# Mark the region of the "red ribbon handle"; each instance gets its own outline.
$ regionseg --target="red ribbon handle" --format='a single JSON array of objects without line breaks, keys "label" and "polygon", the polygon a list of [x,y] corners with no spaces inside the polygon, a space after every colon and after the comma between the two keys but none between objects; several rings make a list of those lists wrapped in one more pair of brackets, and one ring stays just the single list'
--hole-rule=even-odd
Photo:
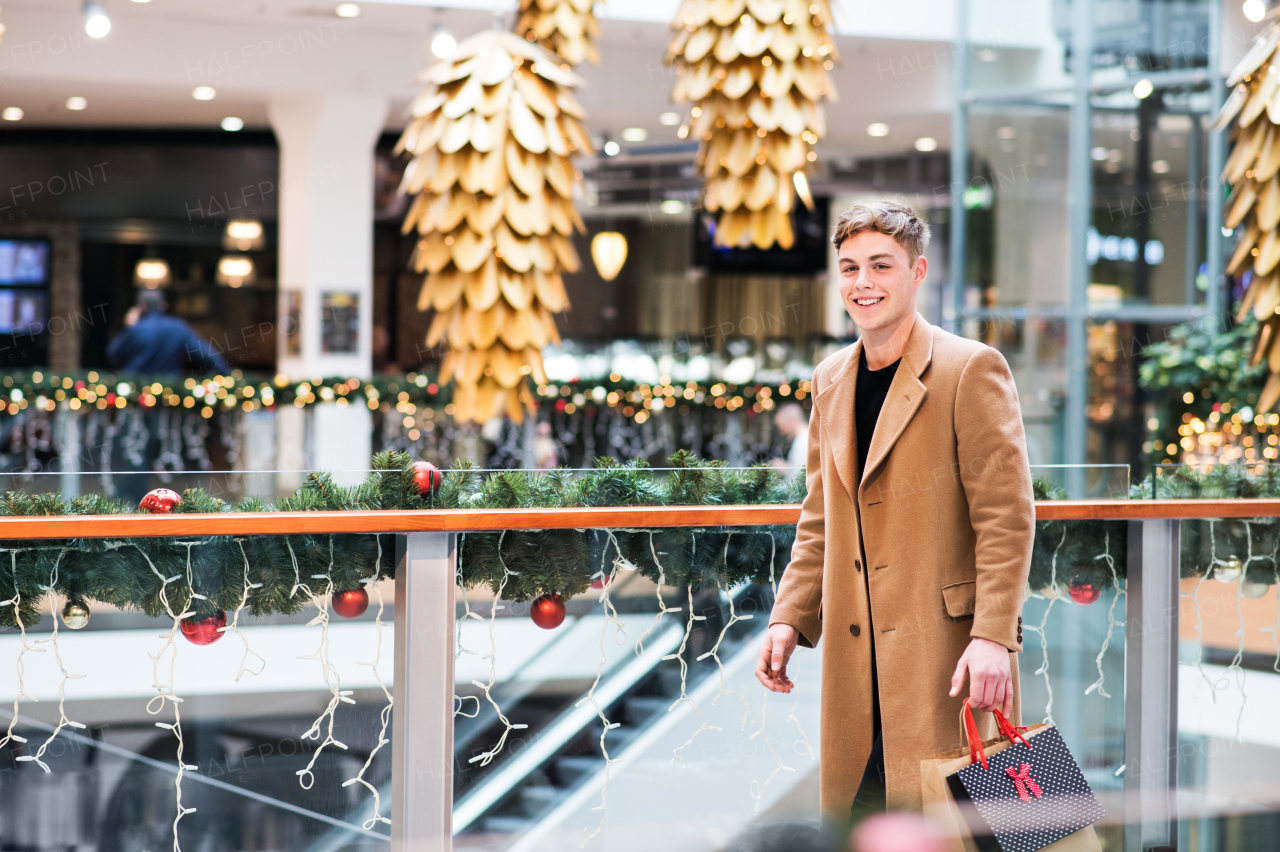
[{"label": "red ribbon handle", "polygon": [[[987,762],[980,735],[970,705],[970,699],[966,698],[963,703],[961,715],[969,744],[971,763],[981,763],[984,769],[988,768]],[[1020,731],[1007,720],[999,710],[993,710],[999,732],[1004,736],[1014,745],[1020,741],[1030,749],[1030,744]]]},{"label": "red ribbon handle", "polygon": [[984,769],[988,767],[979,732],[970,707],[970,699],[966,698],[963,703],[961,715],[970,749],[971,764],[981,762]]}]

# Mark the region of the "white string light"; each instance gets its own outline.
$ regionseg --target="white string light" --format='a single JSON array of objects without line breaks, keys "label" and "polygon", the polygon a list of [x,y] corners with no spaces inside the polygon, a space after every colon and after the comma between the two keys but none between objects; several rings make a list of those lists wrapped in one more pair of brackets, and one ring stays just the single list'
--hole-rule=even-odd
[{"label": "white string light", "polygon": [[[682,608],[668,608],[662,595],[662,590],[665,583],[665,571],[656,551],[652,530],[647,530],[652,557],[658,569],[659,575],[656,586],[655,593],[659,609],[649,627],[638,639],[635,646],[635,654],[642,657],[644,648],[644,641],[657,627],[664,615],[671,613],[680,613]],[[612,532],[606,531],[612,541],[613,537]]]},{"label": "white string light", "polygon": [[1117,572],[1114,557],[1110,554],[1109,543],[1109,530],[1104,533],[1104,553],[1094,558],[1105,560],[1110,570],[1115,591],[1108,612],[1108,626],[1106,635],[1095,660],[1099,678],[1085,690],[1085,696],[1097,690],[1100,696],[1107,698],[1111,697],[1106,691],[1104,686],[1105,676],[1103,668],[1103,661],[1115,628],[1125,622],[1115,619],[1115,611],[1120,598],[1127,595],[1127,582],[1123,589]]},{"label": "white string light", "polygon": [[[246,603],[251,589],[262,588],[262,583],[251,583],[249,577],[250,566],[243,544],[244,538],[235,538],[242,553],[243,565],[243,588],[241,601],[235,610],[230,624],[218,629],[219,633],[233,632],[239,637],[243,644],[244,650],[235,680],[238,683],[245,672],[258,677],[265,670],[266,660],[251,649],[247,638],[238,626],[238,619]],[[247,666],[250,656],[255,657],[261,663],[255,671]]]},{"label": "white string light", "polygon": [[502,543],[506,534],[505,529],[499,536],[497,548],[498,559],[504,573],[494,599],[488,625],[488,633],[490,641],[490,652],[481,658],[490,662],[489,678],[487,683],[472,681],[473,685],[481,689],[485,698],[493,707],[499,721],[504,725],[504,729],[497,742],[491,749],[469,759],[468,763],[477,763],[482,767],[491,763],[504,748],[506,741],[512,730],[528,728],[526,724],[512,724],[492,695],[491,691],[496,682],[496,639],[494,631],[494,625],[498,611],[504,608],[500,603],[502,594],[510,577],[519,576],[518,572],[511,572],[502,557]]},{"label": "white string light", "polygon": [[[161,582],[159,596],[166,613],[172,619],[169,632],[160,636],[165,641],[157,653],[149,655],[153,661],[153,685],[159,693],[146,704],[147,714],[156,715],[162,712],[167,704],[173,703],[174,723],[156,722],[156,727],[173,731],[178,743],[176,760],[179,769],[175,776],[175,794],[176,814],[172,826],[174,838],[173,844],[174,852],[180,852],[178,824],[187,813],[194,813],[197,809],[183,807],[181,783],[185,771],[198,771],[198,766],[186,764],[183,759],[184,739],[181,725],[180,706],[183,701],[174,690],[177,645],[175,641],[182,619],[189,617],[195,613],[187,609],[175,614],[169,601],[167,589],[168,585],[182,578],[180,574],[166,579],[158,570],[144,549],[138,545],[134,545],[147,563],[150,569]],[[161,662],[167,653],[169,658],[167,679],[162,680],[160,673]],[[187,576],[190,577],[190,547],[188,545]]]},{"label": "white string light", "polygon": [[690,637],[694,622],[706,620],[705,616],[694,615],[692,596],[692,585],[687,585],[688,616],[680,646],[675,653],[663,657],[663,660],[677,660],[680,667],[680,694],[668,709],[668,713],[682,703],[687,703],[698,718],[700,725],[683,745],[673,750],[672,762],[683,762],[685,750],[691,745],[699,734],[705,730],[721,731],[721,727],[708,725],[705,718],[696,704],[687,692],[687,682],[688,666],[684,654]]},{"label": "white string light", "polygon": [[0,606],[9,605],[14,608],[15,620],[19,629],[22,646],[17,657],[16,664],[18,683],[18,690],[14,700],[11,720],[4,737],[0,739],[0,748],[12,741],[25,744],[27,739],[13,732],[18,720],[19,702],[24,698],[34,702],[39,700],[25,691],[24,675],[25,671],[23,657],[28,651],[43,653],[45,649],[37,648],[28,643],[21,612],[21,593],[16,570],[16,562],[17,550],[7,550],[11,557],[11,570],[14,582],[14,597],[6,601],[0,602]]},{"label": "white string light", "polygon": [[[462,574],[462,550],[466,536],[464,532],[459,536],[458,557],[456,564],[456,586],[460,591],[464,608],[461,618],[457,619],[455,625],[455,663],[464,653],[481,658],[481,654],[466,647],[463,641],[463,627],[468,619],[484,620],[481,616],[471,610],[464,580]],[[454,694],[454,716],[473,719],[478,717],[481,709],[481,703],[478,696],[461,696]],[[468,700],[475,701],[475,711],[467,714],[462,708]]]},{"label": "white string light", "polygon": [[[600,819],[594,831],[588,834],[584,828],[584,838],[580,847],[584,847],[602,831],[606,814],[608,789],[612,763],[619,762],[620,758],[611,758],[606,747],[606,738],[609,731],[620,726],[618,722],[612,722],[604,715],[604,709],[595,697],[595,691],[599,684],[608,659],[605,638],[611,625],[615,628],[614,641],[621,646],[626,641],[625,626],[617,616],[617,612],[610,598],[610,587],[625,559],[622,558],[620,549],[612,531],[605,530],[609,540],[613,544],[617,554],[607,578],[602,567],[595,576],[602,580],[601,602],[604,619],[600,636],[600,657],[594,682],[583,699],[579,700],[575,706],[590,702],[595,709],[601,724],[599,746],[605,762],[600,804],[591,810],[600,813]],[[608,548],[607,543],[601,554],[602,564],[607,557]]]},{"label": "white string light", "polygon": [[329,616],[328,607],[334,587],[331,577],[333,566],[332,536],[330,539],[330,560],[329,573],[312,575],[312,579],[326,579],[326,588],[323,596],[318,596],[305,583],[301,587],[318,607],[318,613],[306,626],[320,625],[321,629],[320,644],[313,654],[299,656],[303,660],[316,660],[321,666],[325,683],[330,692],[330,700],[326,708],[316,719],[308,730],[301,735],[302,739],[320,740],[321,727],[325,725],[325,736],[311,756],[307,766],[296,772],[302,788],[310,790],[314,783],[313,769],[322,751],[330,745],[346,751],[348,747],[333,736],[336,709],[340,703],[354,704],[351,690],[342,690],[340,676],[329,657]]},{"label": "white string light", "polygon": [[373,661],[357,663],[370,667],[376,681],[383,692],[386,702],[381,712],[381,726],[378,737],[378,742],[369,754],[363,766],[355,777],[344,782],[343,787],[358,783],[367,788],[374,797],[373,816],[362,824],[365,830],[371,830],[379,823],[391,824],[391,820],[381,815],[380,810],[381,803],[379,790],[364,778],[376,755],[383,746],[390,743],[387,733],[393,707],[393,695],[380,676],[377,667],[381,657],[382,643],[384,600],[378,580],[381,567],[382,550],[380,535],[377,539],[377,560],[373,574],[360,582],[373,588],[379,602],[375,620],[376,647]]},{"label": "white string light", "polygon": [[[752,620],[753,614],[739,615],[735,612],[732,590],[723,595],[727,600],[729,608],[729,618],[723,626],[712,649],[696,658],[699,663],[709,657],[713,659],[717,665],[719,680],[718,692],[712,703],[713,707],[720,698],[727,695],[737,696],[744,706],[744,714],[742,720],[741,727],[744,731],[751,715],[750,706],[746,698],[738,691],[725,689],[725,674],[723,665],[718,653],[720,646],[731,627],[739,621]],[[723,560],[724,564],[727,570],[727,554],[729,542],[734,532],[730,531],[726,537]]]},{"label": "white string light", "polygon": [[767,707],[770,693],[765,690],[761,710],[761,728],[748,737],[749,741],[759,738],[776,764],[762,786],[756,779],[752,781],[749,790],[751,796],[755,801],[753,816],[758,814],[764,795],[775,776],[780,772],[795,772],[794,768],[786,765],[777,753],[768,739],[766,731],[767,719]]},{"label": "white string light", "polygon": [[59,721],[48,737],[40,746],[34,755],[17,757],[16,761],[33,761],[47,773],[51,772],[50,768],[42,759],[47,749],[64,727],[84,729],[84,724],[68,719],[65,710],[67,680],[83,678],[85,674],[70,674],[63,663],[57,639],[58,629],[57,598],[52,592],[57,583],[59,565],[66,552],[64,548],[58,555],[51,570],[50,584],[46,589],[49,593],[50,611],[53,621],[53,629],[49,638],[38,640],[35,644],[50,643],[53,649],[55,659],[62,674],[62,678],[59,684]]},{"label": "white string light", "polygon": [[[1055,596],[1051,598],[1043,613],[1039,626],[1026,625],[1025,630],[1039,634],[1042,653],[1042,662],[1040,667],[1035,671],[1035,675],[1043,676],[1047,693],[1045,723],[1052,725],[1053,688],[1049,674],[1050,663],[1049,659],[1046,626],[1058,593],[1056,569],[1056,565],[1059,553],[1065,542],[1068,533],[1064,524],[1062,536],[1051,557],[1051,575],[1049,588],[1053,590]],[[1038,593],[1033,596],[1043,598]]]}]

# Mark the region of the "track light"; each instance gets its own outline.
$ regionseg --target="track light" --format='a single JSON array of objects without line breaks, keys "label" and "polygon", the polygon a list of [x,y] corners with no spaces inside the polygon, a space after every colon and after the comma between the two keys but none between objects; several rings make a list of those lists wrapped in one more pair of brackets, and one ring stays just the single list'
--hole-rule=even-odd
[{"label": "track light", "polygon": [[447,59],[454,54],[457,44],[456,40],[448,28],[442,25],[438,25],[432,30],[431,47],[432,52],[438,59]]},{"label": "track light", "polygon": [[85,0],[83,7],[83,13],[85,24],[85,31],[88,36],[94,39],[100,39],[104,37],[110,32],[112,24],[103,6],[96,0]]}]

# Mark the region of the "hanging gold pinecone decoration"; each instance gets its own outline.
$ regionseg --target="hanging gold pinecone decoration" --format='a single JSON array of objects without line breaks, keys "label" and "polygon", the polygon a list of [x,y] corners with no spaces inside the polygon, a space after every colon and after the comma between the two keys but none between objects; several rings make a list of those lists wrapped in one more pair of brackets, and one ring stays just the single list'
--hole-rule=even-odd
[{"label": "hanging gold pinecone decoration", "polygon": [[596,42],[600,36],[599,24],[594,15],[594,0],[520,0],[515,32],[530,41],[536,41],[571,65],[578,65],[585,61],[598,65],[600,57]]},{"label": "hanging gold pinecone decoration", "polygon": [[672,93],[674,102],[693,104],[680,136],[699,139],[698,163],[705,177],[704,208],[719,215],[714,240],[720,246],[790,247],[794,241],[790,218],[795,195],[812,207],[805,168],[817,158],[811,146],[827,133],[823,101],[837,99],[827,74],[839,58],[827,28],[833,20],[827,0],[684,0],[675,21],[666,59],[680,74]]},{"label": "hanging gold pinecone decoration", "polygon": [[1230,127],[1231,150],[1221,178],[1232,186],[1224,208],[1224,226],[1241,232],[1225,271],[1228,276],[1239,276],[1252,269],[1253,277],[1242,300],[1237,319],[1242,322],[1251,310],[1259,322],[1251,358],[1252,366],[1266,360],[1269,374],[1256,409],[1259,413],[1271,410],[1280,400],[1280,276],[1280,96],[1280,69],[1274,64],[1279,62],[1280,26],[1273,22],[1258,38],[1226,82],[1233,88],[1212,129],[1216,131]]},{"label": "hanging gold pinecone decoration", "polygon": [[440,381],[454,383],[453,414],[456,420],[483,422],[504,412],[518,422],[532,402],[525,376],[545,383],[540,348],[559,339],[552,315],[570,306],[560,273],[577,271],[582,264],[570,238],[575,228],[586,231],[571,199],[580,177],[570,158],[575,154],[592,152],[583,112],[571,90],[582,82],[543,48],[509,32],[484,31],[460,43],[454,55],[430,68],[421,75],[426,85],[411,107],[411,120],[397,147],[414,155],[404,174],[401,190],[416,196],[402,228],[420,234],[413,261],[415,271],[427,273],[418,300],[419,309],[436,311],[425,341],[429,348],[444,340],[451,350],[443,358]]}]

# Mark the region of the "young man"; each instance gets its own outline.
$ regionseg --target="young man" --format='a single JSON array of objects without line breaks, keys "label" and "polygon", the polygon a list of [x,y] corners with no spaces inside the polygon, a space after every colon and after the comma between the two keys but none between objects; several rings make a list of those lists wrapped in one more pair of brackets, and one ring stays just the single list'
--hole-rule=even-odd
[{"label": "young man", "polygon": [[[1021,610],[1034,538],[1033,496],[1016,388],[1005,360],[997,350],[935,328],[916,313],[916,292],[926,277],[929,228],[910,208],[890,201],[855,205],[840,217],[835,232],[842,301],[862,333],[858,342],[823,361],[815,370],[807,472],[807,490],[790,563],[783,577],[758,660],[757,677],[772,692],[791,691],[786,665],[797,644],[813,648],[824,633],[820,786],[823,813],[857,818],[884,808],[920,808],[919,760],[958,743],[965,677],[974,711],[998,709],[1015,718],[1019,710],[1016,653],[1022,649]],[[984,737],[994,735],[993,718],[979,714]]]}]

